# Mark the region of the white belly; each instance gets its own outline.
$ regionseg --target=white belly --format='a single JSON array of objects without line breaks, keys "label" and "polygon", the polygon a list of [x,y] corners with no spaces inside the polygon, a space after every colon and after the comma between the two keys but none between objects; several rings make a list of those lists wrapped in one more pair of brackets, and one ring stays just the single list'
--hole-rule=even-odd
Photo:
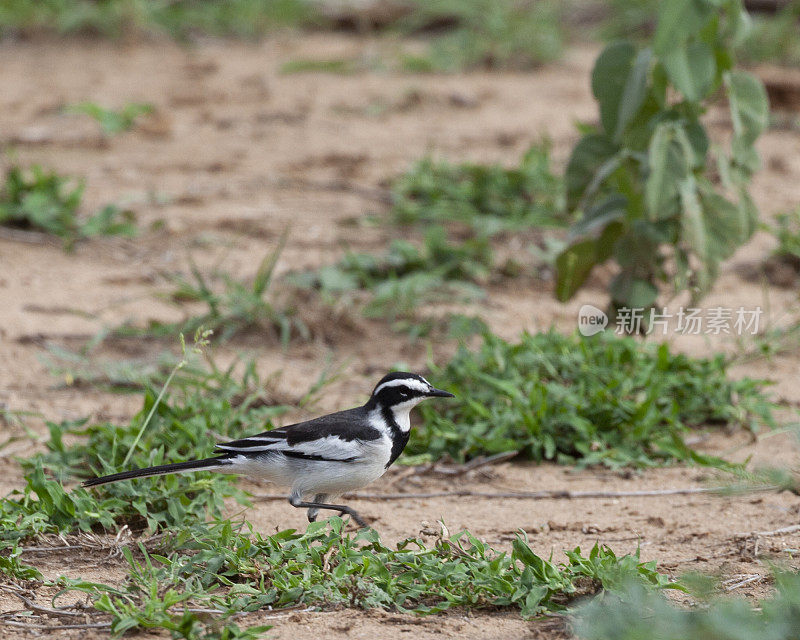
[{"label": "white belly", "polygon": [[273,483],[279,486],[290,487],[293,494],[305,496],[316,494],[336,495],[362,488],[382,476],[391,455],[391,442],[387,437],[376,441],[364,443],[364,450],[361,459],[351,462],[322,461],[288,457],[281,455],[268,455],[258,459],[246,459],[242,456],[232,465],[231,472],[256,477]]},{"label": "white belly", "polygon": [[384,464],[368,463],[364,462],[356,463],[314,462],[314,467],[306,467],[305,471],[297,477],[292,486],[293,493],[301,495],[324,494],[337,495],[362,488],[382,476],[386,470]]}]

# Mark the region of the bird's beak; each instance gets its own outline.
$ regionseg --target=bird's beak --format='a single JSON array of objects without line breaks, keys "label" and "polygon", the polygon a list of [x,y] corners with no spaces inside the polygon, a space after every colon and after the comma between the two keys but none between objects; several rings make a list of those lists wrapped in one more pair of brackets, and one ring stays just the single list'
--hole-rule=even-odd
[{"label": "bird's beak", "polygon": [[452,393],[439,389],[434,388],[427,392],[427,395],[431,397],[456,397]]}]

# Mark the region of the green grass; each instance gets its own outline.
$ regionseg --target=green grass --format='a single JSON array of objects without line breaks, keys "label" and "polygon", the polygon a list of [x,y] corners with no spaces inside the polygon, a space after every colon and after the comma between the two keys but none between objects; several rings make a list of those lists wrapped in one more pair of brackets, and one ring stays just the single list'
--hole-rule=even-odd
[{"label": "green grass", "polygon": [[[431,547],[418,537],[402,541],[394,548],[384,545],[375,529],[364,529],[353,535],[345,532],[341,518],[333,517],[326,521],[310,524],[305,532],[286,531],[270,536],[236,531],[228,521],[183,531],[170,540],[171,554],[154,556],[161,566],[153,567],[160,582],[178,584],[188,579],[205,591],[224,586],[234,586],[225,604],[246,610],[267,606],[284,607],[298,604],[332,607],[382,608],[426,614],[441,612],[453,607],[489,608],[512,607],[526,616],[564,610],[566,601],[583,589],[589,592],[619,583],[621,577],[639,577],[651,586],[669,586],[668,579],[656,572],[654,563],[641,563],[637,554],[617,558],[608,547],[595,546],[587,557],[578,548],[569,552],[566,563],[556,563],[537,556],[522,537],[515,539],[512,554],[498,551],[466,532],[442,536]],[[249,577],[248,589],[234,587]]]},{"label": "green grass", "polygon": [[797,637],[797,630],[800,626],[800,573],[780,570],[773,573],[777,593],[754,603],[743,598],[715,597],[695,608],[681,608],[669,602],[666,598],[633,585],[601,599],[596,599],[576,613],[574,629],[577,637],[583,640],[683,640],[690,639],[737,640],[748,638],[758,638],[762,640],[782,640]]},{"label": "green grass", "polygon": [[288,61],[281,66],[280,71],[283,74],[312,73],[327,73],[345,75],[349,75],[355,73],[361,69],[361,65],[354,59],[325,59],[300,58]]},{"label": "green grass", "polygon": [[[405,54],[400,61],[404,69],[413,72],[454,72],[477,68],[494,69],[531,69],[556,59],[561,55],[565,34],[560,4],[549,0],[517,2],[513,0],[415,0],[412,14],[398,25],[406,34],[417,32],[428,37],[427,50],[420,55]],[[430,30],[431,25],[451,25],[445,29]]]},{"label": "green grass", "polygon": [[[654,562],[642,563],[637,554],[617,557],[610,548],[596,544],[586,556],[577,548],[566,552],[567,561],[559,563],[537,556],[521,536],[514,541],[512,553],[498,551],[465,531],[451,536],[445,532],[430,546],[420,538],[409,538],[392,547],[385,545],[374,529],[363,529],[355,534],[346,533],[341,518],[333,517],[328,520],[310,524],[305,532],[289,530],[266,536],[252,531],[250,524],[225,520],[183,527],[156,541],[122,549],[130,574],[122,586],[62,578],[57,583],[59,596],[72,592],[87,593],[97,611],[110,614],[111,633],[120,634],[133,629],[163,628],[188,638],[196,638],[213,628],[232,623],[234,616],[270,607],[278,610],[298,605],[327,608],[345,607],[366,609],[379,608],[417,614],[435,614],[452,608],[487,609],[511,609],[526,617],[565,611],[573,599],[634,581],[646,588],[683,588],[657,572]],[[200,618],[187,609],[191,606],[213,612]]]},{"label": "green grass", "polygon": [[773,253],[773,256],[792,265],[796,268],[800,268],[800,207],[792,212],[780,214],[776,216],[776,225],[768,228],[778,241],[778,246]]},{"label": "green grass", "polygon": [[761,390],[764,383],[748,379],[731,380],[724,357],[698,358],[672,353],[667,345],[643,344],[631,338],[602,334],[588,338],[550,333],[524,334],[518,343],[510,343],[486,331],[477,351],[461,347],[451,361],[433,372],[460,401],[443,406],[420,408],[425,423],[408,445],[406,462],[434,460],[446,454],[457,460],[512,450],[532,460],[552,460],[566,464],[621,466],[650,466],[680,460],[725,467],[724,461],[692,451],[683,440],[689,429],[718,425],[756,430],[761,423],[772,424],[772,406]]},{"label": "green grass", "polygon": [[[46,450],[20,462],[26,471],[26,487],[4,502],[0,523],[0,537],[17,538],[74,528],[87,531],[99,526],[107,530],[126,524],[135,529],[147,528],[152,531],[221,515],[224,498],[247,502],[230,477],[219,474],[181,474],[129,483],[112,484],[91,492],[79,487],[67,493],[60,483],[73,478],[81,479],[118,471],[124,468],[138,468],[210,455],[216,441],[237,438],[269,428],[273,418],[285,412],[287,407],[265,403],[261,386],[252,367],[246,368],[240,380],[235,379],[232,371],[213,370],[202,377],[193,371],[180,376],[177,366],[172,370],[177,374],[165,380],[160,393],[149,386],[143,396],[143,408],[125,425],[107,423],[89,424],[84,420],[48,424],[49,438],[43,443]],[[77,443],[69,445],[64,441],[78,437]],[[170,386],[170,394],[163,393]]]},{"label": "green grass", "polygon": [[[315,3],[308,0],[229,0],[225,2],[199,2],[195,0],[106,0],[99,2],[88,0],[0,0],[0,34],[47,32],[63,35],[96,34],[113,38],[144,34],[163,33],[180,40],[202,35],[256,38],[285,27],[316,27],[325,24]],[[529,69],[557,58],[562,52],[565,30],[562,25],[559,4],[553,0],[517,2],[513,0],[436,0],[416,2],[410,16],[388,25],[388,30],[408,35],[415,34],[428,40],[425,51],[422,55],[402,54],[397,64],[412,72],[450,72],[473,68],[496,68]],[[320,71],[342,73],[339,62],[313,61],[312,65]],[[301,61],[296,66],[290,62],[291,71],[309,70],[305,62]],[[447,28],[426,33],[429,26],[443,23]]]},{"label": "green grass", "polygon": [[48,171],[34,164],[29,170],[14,165],[7,170],[4,183],[0,188],[0,225],[21,229],[41,231],[61,237],[65,251],[73,250],[76,241],[100,235],[115,235],[134,236],[137,232],[132,212],[119,209],[114,205],[108,205],[96,213],[87,217],[80,217],[78,213],[83,195],[84,184]]},{"label": "green grass", "polygon": [[385,254],[348,253],[339,263],[310,272],[294,274],[290,281],[299,286],[318,290],[326,301],[332,304],[340,304],[343,297],[359,291],[370,292],[362,309],[367,316],[392,320],[413,315],[420,305],[436,301],[473,300],[482,296],[483,292],[479,285],[487,281],[494,267],[492,250],[486,238],[469,239],[459,244],[448,241],[444,228],[436,226],[428,231],[421,246],[406,240],[394,240]]},{"label": "green grass", "polygon": [[260,36],[282,27],[316,23],[316,17],[311,3],[304,0],[228,0],[224,2],[198,2],[194,0],[174,0],[167,2],[156,0],[106,0],[99,2],[88,0],[40,0],[36,2],[25,0],[0,0],[0,36],[5,32],[51,32],[62,35],[95,34],[115,38],[146,33],[165,33],[176,39],[185,39],[198,34],[252,38]]},{"label": "green grass", "polygon": [[[214,441],[263,430],[284,407],[263,406],[248,369],[240,382],[212,367],[206,379],[180,373],[190,367],[191,350],[184,347],[184,358],[172,370],[159,393],[146,391],[142,411],[126,425],[72,423],[52,424],[44,452],[20,461],[26,470],[26,487],[0,499],[0,573],[19,580],[37,581],[57,589],[54,604],[67,593],[85,592],[94,608],[86,612],[92,621],[107,621],[114,636],[133,630],[162,629],[191,640],[218,638],[255,639],[266,629],[247,626],[246,614],[270,607],[278,609],[293,606],[378,608],[429,615],[455,607],[495,610],[506,607],[526,617],[564,611],[574,599],[635,581],[652,588],[681,588],[656,571],[655,562],[642,563],[637,554],[617,557],[610,548],[596,545],[586,556],[578,548],[567,552],[564,563],[536,556],[522,536],[514,540],[512,553],[498,551],[465,531],[451,536],[444,529],[432,545],[413,537],[393,547],[384,544],[374,529],[348,534],[340,517],[309,525],[305,532],[289,530],[269,535],[254,532],[249,523],[221,518],[224,498],[245,499],[232,477],[205,473],[169,476],[112,484],[96,490],[65,489],[63,480],[209,454]],[[107,584],[72,578],[44,581],[37,569],[24,561],[21,546],[45,534],[68,535],[77,531],[115,533],[122,525],[160,535],[121,545],[128,576],[122,583]],[[205,332],[195,339],[195,350],[205,351]]]},{"label": "green grass", "polygon": [[112,136],[129,130],[133,128],[138,117],[152,113],[154,109],[153,104],[143,103],[128,103],[118,110],[109,109],[93,102],[83,102],[66,107],[67,113],[83,114],[93,118],[100,126],[105,135]]},{"label": "green grass", "polygon": [[474,234],[491,237],[500,233],[545,228],[563,228],[568,222],[565,210],[563,179],[552,171],[549,143],[541,143],[532,146],[523,157],[519,165],[509,168],[498,165],[487,165],[468,163],[455,164],[426,158],[417,163],[406,173],[397,178],[392,185],[392,210],[390,216],[396,224],[433,224],[456,223],[463,225]]}]

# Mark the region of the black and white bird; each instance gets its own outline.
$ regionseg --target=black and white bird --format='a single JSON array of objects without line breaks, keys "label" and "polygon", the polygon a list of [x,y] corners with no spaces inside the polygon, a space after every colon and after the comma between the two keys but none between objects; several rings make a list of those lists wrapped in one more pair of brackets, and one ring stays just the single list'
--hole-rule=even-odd
[{"label": "black and white bird", "polygon": [[404,372],[395,372],[387,375],[377,384],[365,405],[294,424],[216,446],[215,457],[127,471],[84,481],[83,486],[90,487],[135,478],[202,470],[247,475],[292,488],[289,501],[293,507],[308,509],[308,520],[314,522],[320,509],[329,509],[350,515],[361,527],[367,524],[353,508],[328,502],[343,493],[361,488],[379,478],[399,456],[409,441],[411,426],[410,411],[423,400],[433,397],[455,397],[451,393],[435,388],[423,376]]}]

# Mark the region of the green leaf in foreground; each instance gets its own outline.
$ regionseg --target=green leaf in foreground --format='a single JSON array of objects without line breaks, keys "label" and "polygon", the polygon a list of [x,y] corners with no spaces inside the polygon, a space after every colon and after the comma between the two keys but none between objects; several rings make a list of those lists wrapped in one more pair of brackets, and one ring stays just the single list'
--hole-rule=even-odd
[{"label": "green leaf in foreground", "polygon": [[756,430],[760,423],[772,424],[771,405],[761,392],[761,381],[729,379],[726,360],[721,356],[706,359],[672,353],[666,344],[643,344],[631,338],[602,334],[588,338],[550,333],[523,334],[519,342],[511,343],[485,331],[482,345],[474,351],[462,346],[450,362],[436,372],[437,379],[446,380],[446,386],[460,401],[434,408],[420,405],[425,427],[418,429],[405,452],[435,460],[446,454],[457,460],[512,450],[534,460],[553,460],[563,463],[650,466],[678,459],[719,466],[725,462],[693,451],[685,444],[683,436],[690,428],[723,424]]},{"label": "green leaf in foreground", "polygon": [[526,617],[564,610],[571,599],[594,593],[623,579],[643,584],[647,588],[681,588],[656,571],[652,563],[640,563],[637,553],[619,558],[607,547],[596,545],[586,557],[579,548],[567,553],[567,561],[559,563],[539,557],[521,537],[514,542],[512,553],[498,551],[465,531],[452,536],[441,535],[430,547],[420,538],[409,538],[392,547],[385,545],[376,531],[366,528],[353,535],[345,532],[342,519],[335,517],[323,522],[312,523],[303,534],[290,529],[266,537],[226,521],[192,526],[162,540],[163,550],[147,551],[142,544],[136,556],[129,551],[124,554],[130,566],[130,580],[124,589],[62,579],[63,590],[89,592],[97,607],[114,615],[113,627],[118,633],[135,627],[160,626],[173,629],[179,609],[191,605],[216,608],[223,616],[271,607],[305,606],[375,608],[429,614],[455,607],[487,608],[511,607]]},{"label": "green leaf in foreground", "polygon": [[774,574],[777,593],[759,602],[758,607],[743,598],[717,598],[701,607],[689,609],[676,606],[660,595],[646,591],[639,585],[629,584],[623,589],[602,599],[595,600],[577,611],[575,622],[576,636],[584,640],[605,640],[612,637],[618,640],[668,640],[689,638],[723,640],[739,640],[745,638],[758,638],[762,640],[782,640],[797,637],[797,630],[800,626],[800,572],[778,572]]}]

